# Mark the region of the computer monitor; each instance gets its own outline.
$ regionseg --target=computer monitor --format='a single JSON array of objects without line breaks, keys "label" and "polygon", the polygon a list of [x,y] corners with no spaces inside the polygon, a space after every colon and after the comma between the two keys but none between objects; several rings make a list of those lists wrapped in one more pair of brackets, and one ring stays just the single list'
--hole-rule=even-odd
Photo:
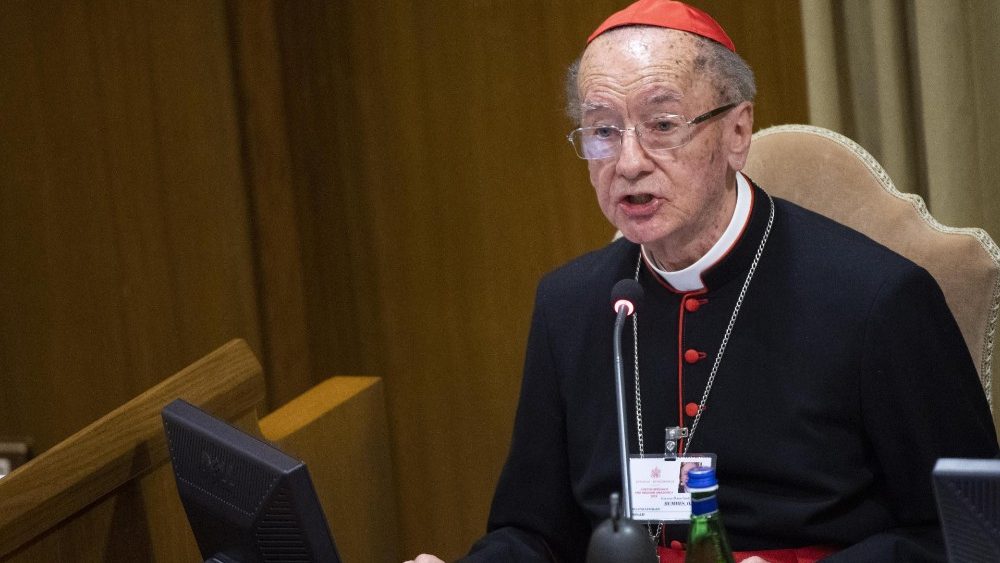
[{"label": "computer monitor", "polygon": [[339,557],[325,517],[304,463],[287,455],[275,447],[246,433],[178,398],[163,409],[162,417],[179,494],[203,558],[207,561],[226,563],[315,562],[340,563]]},{"label": "computer monitor", "polygon": [[935,491],[949,562],[956,563],[991,561],[1000,561],[1000,459],[972,459],[942,458],[937,461],[932,473]]}]

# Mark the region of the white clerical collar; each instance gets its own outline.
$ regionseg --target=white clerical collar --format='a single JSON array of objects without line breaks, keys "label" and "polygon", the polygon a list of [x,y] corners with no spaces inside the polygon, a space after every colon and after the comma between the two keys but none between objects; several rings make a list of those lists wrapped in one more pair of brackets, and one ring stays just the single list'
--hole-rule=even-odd
[{"label": "white clerical collar", "polygon": [[706,254],[689,266],[681,270],[675,271],[665,271],[643,245],[642,252],[648,265],[672,287],[678,291],[686,292],[704,289],[702,274],[711,267],[726,254],[739,238],[750,217],[752,194],[749,183],[739,171],[736,175],[737,183],[737,200],[734,212],[728,226],[719,239],[709,250]]}]

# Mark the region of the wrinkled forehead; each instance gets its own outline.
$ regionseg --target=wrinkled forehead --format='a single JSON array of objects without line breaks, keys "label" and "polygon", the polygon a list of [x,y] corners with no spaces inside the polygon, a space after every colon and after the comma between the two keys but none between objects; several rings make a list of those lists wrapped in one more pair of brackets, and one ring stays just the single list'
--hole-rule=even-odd
[{"label": "wrinkled forehead", "polygon": [[699,54],[698,41],[692,34],[681,31],[645,26],[635,26],[611,30],[597,37],[587,48],[582,56],[578,77],[578,87],[582,99],[605,92],[610,94],[629,95],[643,91],[648,95],[669,95],[671,91],[678,97],[693,95],[695,90],[700,90],[699,83],[708,81],[695,73],[695,61]]}]

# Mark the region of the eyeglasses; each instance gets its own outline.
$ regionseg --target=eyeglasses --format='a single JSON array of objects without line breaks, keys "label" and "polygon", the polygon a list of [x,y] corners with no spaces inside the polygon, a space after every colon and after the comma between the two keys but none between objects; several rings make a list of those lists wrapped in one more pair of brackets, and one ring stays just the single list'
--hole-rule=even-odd
[{"label": "eyeglasses", "polygon": [[574,130],[567,135],[567,139],[573,146],[580,159],[593,160],[617,157],[620,153],[624,136],[627,131],[632,131],[640,145],[648,152],[661,152],[681,147],[692,139],[695,126],[725,112],[735,107],[737,103],[730,103],[707,112],[689,121],[685,120],[684,116],[668,114],[645,122],[630,128],[620,128],[612,125],[580,128]]}]

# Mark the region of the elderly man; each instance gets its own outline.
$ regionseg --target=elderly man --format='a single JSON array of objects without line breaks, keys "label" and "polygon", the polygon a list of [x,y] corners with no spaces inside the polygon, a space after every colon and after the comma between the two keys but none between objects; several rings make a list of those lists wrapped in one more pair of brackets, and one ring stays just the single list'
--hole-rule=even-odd
[{"label": "elderly man", "polygon": [[[991,416],[971,358],[937,284],[925,270],[854,231],[769,194],[741,173],[752,138],[754,77],[721,27],[705,13],[671,0],[641,0],[601,24],[570,74],[570,111],[580,124],[569,136],[579,156],[587,161],[600,208],[625,237],[547,275],[539,285],[511,451],[495,494],[487,535],[474,545],[468,561],[583,561],[592,529],[608,515],[608,494],[621,488],[611,347],[614,313],[608,303],[610,288],[623,277],[638,280],[646,297],[625,339],[631,454],[664,453],[664,428],[686,429],[681,451],[715,454],[720,506],[734,550],[768,561],[928,561],[944,559],[929,471],[938,457],[993,457],[998,451]],[[649,525],[664,561],[682,559],[683,524]]]}]

